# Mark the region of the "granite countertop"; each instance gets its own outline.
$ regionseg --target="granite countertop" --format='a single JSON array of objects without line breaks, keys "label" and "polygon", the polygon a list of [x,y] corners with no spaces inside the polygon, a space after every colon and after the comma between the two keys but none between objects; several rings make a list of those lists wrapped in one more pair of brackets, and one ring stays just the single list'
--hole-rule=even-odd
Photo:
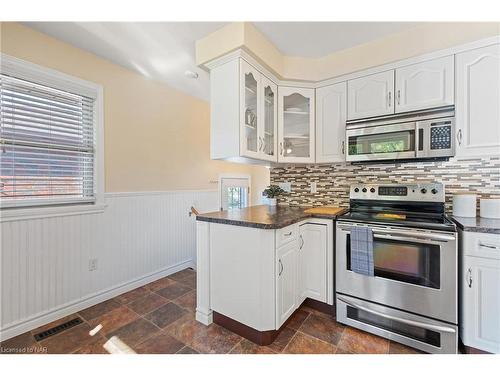
[{"label": "granite countertop", "polygon": [[496,234],[500,234],[500,219],[491,219],[478,217],[472,218],[455,216],[451,216],[452,220],[456,223],[459,228],[465,231],[474,232],[491,233]]},{"label": "granite countertop", "polygon": [[279,229],[298,222],[311,217],[334,219],[347,210],[345,209],[334,215],[326,214],[309,213],[305,212],[309,207],[304,208],[299,207],[259,205],[245,208],[226,211],[219,211],[201,214],[197,215],[197,220],[209,222],[242,226],[265,229]]}]

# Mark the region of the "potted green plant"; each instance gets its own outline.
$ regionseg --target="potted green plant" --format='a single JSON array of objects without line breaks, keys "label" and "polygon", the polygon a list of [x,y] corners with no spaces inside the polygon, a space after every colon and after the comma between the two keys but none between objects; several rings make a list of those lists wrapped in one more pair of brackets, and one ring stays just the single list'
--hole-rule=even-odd
[{"label": "potted green plant", "polygon": [[263,191],[262,195],[266,197],[267,197],[268,203],[268,204],[272,206],[276,206],[277,204],[277,197],[280,195],[284,194],[285,192],[282,188],[277,185],[270,185]]}]

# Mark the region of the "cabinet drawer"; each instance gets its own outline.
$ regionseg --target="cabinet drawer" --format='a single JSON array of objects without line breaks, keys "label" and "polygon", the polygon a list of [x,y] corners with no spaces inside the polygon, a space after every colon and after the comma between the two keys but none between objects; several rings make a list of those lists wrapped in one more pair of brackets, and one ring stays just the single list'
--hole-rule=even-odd
[{"label": "cabinet drawer", "polygon": [[285,244],[286,244],[298,238],[299,227],[298,224],[294,224],[289,226],[276,230],[276,247],[278,248]]},{"label": "cabinet drawer", "polygon": [[479,233],[475,232],[467,232],[463,231],[463,250],[465,255],[481,257],[486,258],[496,259],[500,259],[500,234]]}]

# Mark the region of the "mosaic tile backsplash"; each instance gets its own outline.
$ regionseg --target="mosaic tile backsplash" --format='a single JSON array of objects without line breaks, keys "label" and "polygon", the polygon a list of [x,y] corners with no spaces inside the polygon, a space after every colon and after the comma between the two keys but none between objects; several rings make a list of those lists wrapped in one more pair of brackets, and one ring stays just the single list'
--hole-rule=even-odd
[{"label": "mosaic tile backsplash", "polygon": [[[315,206],[330,205],[347,207],[349,203],[349,186],[358,183],[415,183],[438,182],[445,185],[447,211],[451,212],[452,195],[458,193],[475,193],[482,198],[493,197],[500,198],[500,157],[493,158],[424,162],[381,164],[349,164],[345,163],[316,165],[293,165],[271,169],[271,183],[291,182],[292,192],[279,198],[278,203],[297,206]],[[314,180],[317,184],[317,193],[310,193],[310,184]]]}]

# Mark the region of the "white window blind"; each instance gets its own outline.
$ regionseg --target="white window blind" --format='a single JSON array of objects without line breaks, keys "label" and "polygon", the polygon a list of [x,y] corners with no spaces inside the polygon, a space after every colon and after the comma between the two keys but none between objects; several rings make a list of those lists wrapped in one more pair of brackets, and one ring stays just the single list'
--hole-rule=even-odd
[{"label": "white window blind", "polygon": [[94,164],[95,159],[94,114],[94,99],[81,95],[70,93],[24,80],[0,74],[0,134],[1,140],[0,163],[0,190],[2,207],[32,206],[91,202],[95,200]]}]

